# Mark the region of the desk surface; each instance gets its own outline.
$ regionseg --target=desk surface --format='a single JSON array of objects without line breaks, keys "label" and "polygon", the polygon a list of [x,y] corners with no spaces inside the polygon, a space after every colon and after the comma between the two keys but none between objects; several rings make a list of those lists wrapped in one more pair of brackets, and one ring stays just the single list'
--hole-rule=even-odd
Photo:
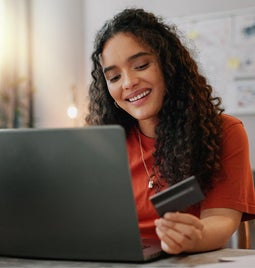
[{"label": "desk surface", "polygon": [[[0,257],[0,267],[21,268],[19,267],[42,268],[48,267],[55,268],[63,268],[67,267],[71,268],[94,267],[116,267],[120,268],[131,267],[208,267],[251,267],[251,257],[254,264],[255,260],[255,250],[227,249],[220,250],[203,253],[185,255],[173,256],[167,258],[147,263],[138,264],[136,263],[122,263],[100,262],[72,261],[46,260],[29,259]],[[247,261],[241,263],[241,265],[236,262],[227,262],[227,260],[233,261],[237,257],[247,256],[250,255],[250,257],[242,258]],[[225,262],[219,261],[225,258]]]}]

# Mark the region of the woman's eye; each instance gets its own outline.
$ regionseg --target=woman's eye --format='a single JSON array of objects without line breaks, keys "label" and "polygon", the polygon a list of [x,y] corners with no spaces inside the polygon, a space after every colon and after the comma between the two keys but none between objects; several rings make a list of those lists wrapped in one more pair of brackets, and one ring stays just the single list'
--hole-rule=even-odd
[{"label": "woman's eye", "polygon": [[112,83],[116,82],[116,80],[117,82],[120,77],[120,75],[116,75],[111,77],[108,79],[111,83]]},{"label": "woman's eye", "polygon": [[146,69],[149,65],[149,63],[144,63],[146,64],[139,65],[134,68],[137,70],[142,70]]},{"label": "woman's eye", "polygon": [[106,80],[107,80],[111,83],[113,83],[119,80],[120,76],[120,74],[111,74],[113,75],[108,75],[106,76]]}]

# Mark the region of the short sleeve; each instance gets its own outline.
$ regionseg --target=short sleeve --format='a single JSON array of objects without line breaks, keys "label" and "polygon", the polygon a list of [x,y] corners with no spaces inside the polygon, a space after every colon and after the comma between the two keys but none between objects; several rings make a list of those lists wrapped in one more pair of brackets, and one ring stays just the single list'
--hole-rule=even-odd
[{"label": "short sleeve", "polygon": [[254,184],[250,165],[248,137],[241,121],[233,117],[224,115],[223,120],[223,134],[222,153],[221,157],[222,163],[222,168],[217,177],[213,189],[207,194],[205,199],[201,205],[201,209],[215,208],[219,207],[224,208],[229,208],[237,210],[243,213],[242,220],[249,220],[255,218],[255,197]]}]

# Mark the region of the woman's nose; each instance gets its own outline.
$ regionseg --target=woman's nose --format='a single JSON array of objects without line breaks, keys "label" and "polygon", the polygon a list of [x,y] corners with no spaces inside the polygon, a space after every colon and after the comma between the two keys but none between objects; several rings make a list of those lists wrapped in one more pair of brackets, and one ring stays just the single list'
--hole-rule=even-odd
[{"label": "woman's nose", "polygon": [[137,75],[131,72],[126,72],[128,73],[123,74],[123,85],[122,83],[123,89],[130,89],[134,87],[138,84],[139,80],[137,76],[135,76]]}]

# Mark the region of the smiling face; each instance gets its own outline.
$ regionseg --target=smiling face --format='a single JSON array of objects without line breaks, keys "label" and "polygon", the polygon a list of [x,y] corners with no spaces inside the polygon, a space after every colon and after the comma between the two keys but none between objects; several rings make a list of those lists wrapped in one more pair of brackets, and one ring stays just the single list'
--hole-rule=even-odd
[{"label": "smiling face", "polygon": [[143,125],[150,125],[154,127],[158,121],[158,114],[162,106],[164,96],[166,91],[166,87],[162,71],[161,71],[157,57],[149,48],[142,45],[140,43],[132,34],[120,33],[107,41],[104,47],[102,54],[101,62],[108,88],[110,94],[120,107],[133,117],[138,120],[140,127]]}]

